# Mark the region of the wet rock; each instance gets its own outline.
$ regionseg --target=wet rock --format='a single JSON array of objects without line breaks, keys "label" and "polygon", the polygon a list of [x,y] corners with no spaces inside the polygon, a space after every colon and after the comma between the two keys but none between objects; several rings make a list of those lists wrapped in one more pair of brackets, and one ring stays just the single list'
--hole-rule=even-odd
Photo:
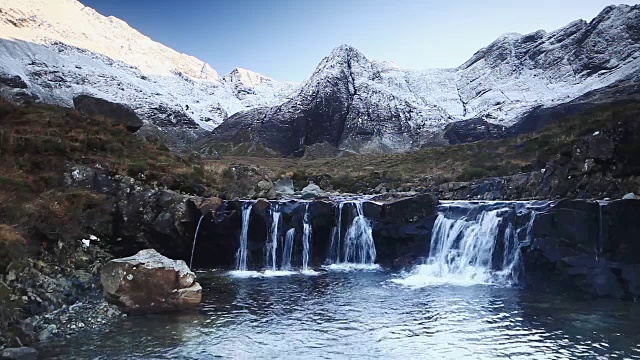
[{"label": "wet rock", "polygon": [[80,95],[73,98],[74,107],[80,112],[86,115],[93,116],[102,116],[113,120],[126,126],[129,131],[134,132],[138,131],[143,126],[143,122],[133,110],[126,105],[115,103],[102,99],[86,95]]},{"label": "wet rock", "polygon": [[640,202],[633,200],[619,200],[608,203],[600,203],[593,201],[571,200],[562,200],[548,210],[536,216],[533,226],[533,241],[522,249],[528,276],[541,277],[544,282],[563,282],[595,296],[629,299],[640,298],[640,279],[638,269],[640,265],[640,243],[636,241],[640,228],[638,217],[640,213]]},{"label": "wet rock", "polygon": [[636,194],[632,193],[626,193],[622,198],[622,199],[627,200],[634,200],[638,199],[638,196]]},{"label": "wet rock", "polygon": [[103,169],[85,166],[74,166],[69,168],[65,178],[68,186],[84,188],[105,196],[99,205],[87,210],[83,215],[84,226],[94,235],[111,243],[113,247],[109,250],[117,257],[127,256],[145,248],[159,249],[168,256],[178,259],[188,260],[191,250],[191,244],[196,223],[202,214],[217,207],[222,201],[217,198],[205,198],[183,194],[175,191],[160,189],[143,184],[127,176],[110,176]]},{"label": "wet rock", "polygon": [[0,359],[5,360],[38,360],[38,353],[35,349],[28,347],[22,347],[20,348],[9,348],[5,349],[0,352]]},{"label": "wet rock", "polygon": [[165,257],[153,249],[139,251],[136,255],[126,258],[115,259],[106,264],[101,271],[101,279],[104,290],[104,296],[107,301],[116,305],[125,313],[135,315],[149,313],[172,311],[193,308],[199,306],[202,295],[202,288],[196,281],[195,275],[182,260],[175,261]]},{"label": "wet rock", "polygon": [[415,196],[392,198],[382,203],[378,216],[373,215],[369,209],[365,206],[365,214],[376,219],[373,230],[380,262],[401,267],[414,263],[418,257],[428,254],[433,225],[437,216],[437,210],[438,200],[429,195],[424,194]]},{"label": "wet rock", "polygon": [[188,200],[187,205],[192,211],[196,211],[201,216],[210,213],[214,212],[222,205],[223,201],[222,199],[215,197],[209,198],[193,197]]}]

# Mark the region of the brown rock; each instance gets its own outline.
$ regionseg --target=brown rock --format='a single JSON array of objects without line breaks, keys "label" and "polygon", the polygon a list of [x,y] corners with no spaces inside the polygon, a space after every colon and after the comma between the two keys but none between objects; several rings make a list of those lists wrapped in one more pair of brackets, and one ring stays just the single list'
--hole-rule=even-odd
[{"label": "brown rock", "polygon": [[202,288],[196,281],[195,275],[182,260],[172,260],[163,256],[151,248],[139,252],[134,256],[112,260],[104,266],[101,272],[101,279],[104,290],[104,296],[107,301],[116,305],[124,312],[133,315],[180,310],[198,307],[202,296]]}]

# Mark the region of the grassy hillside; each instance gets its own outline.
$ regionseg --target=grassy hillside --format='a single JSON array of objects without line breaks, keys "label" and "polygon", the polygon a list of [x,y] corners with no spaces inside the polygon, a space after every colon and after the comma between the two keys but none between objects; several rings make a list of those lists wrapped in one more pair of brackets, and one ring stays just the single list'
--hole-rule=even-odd
[{"label": "grassy hillside", "polygon": [[[65,174],[71,164],[85,164],[101,167],[114,175],[130,175],[152,186],[160,186],[188,192],[194,190],[193,182],[213,187],[198,160],[171,153],[167,147],[153,139],[145,139],[133,134],[109,119],[84,116],[72,109],[37,104],[24,106],[17,106],[0,98],[0,345],[19,337],[25,341],[16,325],[18,320],[30,314],[29,304],[22,299],[28,294],[24,288],[38,283],[43,275],[68,277],[75,269],[90,272],[96,271],[94,265],[99,253],[79,250],[80,240],[88,235],[78,226],[85,210],[102,205],[105,195],[92,193],[84,189],[68,188],[65,184]],[[21,274],[18,281],[11,279],[16,277],[10,274]]]},{"label": "grassy hillside", "polygon": [[[270,152],[266,152],[264,157],[257,157],[255,151],[249,156],[229,156],[206,160],[204,166],[214,168],[227,166],[233,163],[254,167],[266,177],[277,178],[283,176],[292,177],[300,187],[310,178],[330,183],[335,189],[352,192],[364,191],[381,183],[387,183],[389,187],[396,188],[403,185],[407,187],[424,187],[452,181],[466,181],[483,178],[509,175],[544,167],[545,163],[571,151],[578,140],[599,131],[609,131],[621,126],[629,126],[629,123],[621,124],[614,121],[614,116],[637,113],[640,109],[640,104],[628,104],[622,105],[606,104],[575,116],[571,116],[537,132],[507,139],[486,141],[448,146],[427,148],[413,152],[397,154],[363,155],[346,155],[338,158],[316,159],[274,158]],[[631,115],[633,121],[640,122],[636,115]],[[629,148],[627,152],[632,153],[634,149]]]}]

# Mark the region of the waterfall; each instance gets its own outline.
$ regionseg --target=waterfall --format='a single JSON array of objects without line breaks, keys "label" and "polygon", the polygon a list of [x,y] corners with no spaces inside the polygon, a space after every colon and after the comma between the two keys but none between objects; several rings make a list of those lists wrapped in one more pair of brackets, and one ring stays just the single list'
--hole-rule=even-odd
[{"label": "waterfall", "polygon": [[596,253],[596,259],[599,259],[600,255],[604,252],[604,232],[603,209],[608,203],[607,201],[599,200],[597,202],[599,207],[598,216],[598,240],[596,244],[595,255]]},{"label": "waterfall", "polygon": [[366,264],[370,265],[374,264],[376,257],[376,251],[372,233],[371,222],[364,216],[363,209],[363,202],[352,202],[355,209],[355,216],[345,235],[344,244],[344,255],[343,259],[345,263]]},{"label": "waterfall", "polygon": [[333,229],[332,234],[332,239],[328,256],[327,263],[340,263],[341,234],[342,220],[343,202],[339,202],[336,206],[337,210],[336,216],[337,220],[336,224]]},{"label": "waterfall", "polygon": [[[520,265],[520,241],[532,241],[532,231],[536,210],[549,204],[514,202],[487,202],[483,203],[453,202],[445,203],[438,208],[439,213],[432,231],[429,256],[423,264],[416,267],[408,277],[393,281],[415,287],[446,283],[460,285],[487,284],[511,284],[516,282]],[[528,215],[529,219],[523,227],[518,224]],[[501,245],[503,247],[502,252],[498,252]]]},{"label": "waterfall", "polygon": [[280,205],[276,202],[271,204],[270,213],[271,211],[271,217],[270,240],[266,245],[266,258],[267,268],[273,271],[277,271],[277,262],[276,258],[277,254],[278,234],[281,217]]},{"label": "waterfall", "polygon": [[236,255],[237,263],[237,270],[242,271],[247,271],[247,256],[248,234],[249,222],[254,202],[242,202],[242,225],[240,237],[240,246],[238,250]]},{"label": "waterfall", "polygon": [[202,221],[204,217],[204,215],[202,215],[199,220],[195,231],[193,243],[192,248],[190,261],[189,268],[192,269],[193,258],[196,244],[197,238],[199,231],[200,226]]},{"label": "waterfall", "polygon": [[302,271],[305,272],[309,270],[308,266],[310,254],[310,242],[312,234],[312,230],[309,217],[309,210],[308,212],[309,205],[307,202],[305,205],[305,211],[303,219],[303,235],[302,239],[303,245],[303,256]]},{"label": "waterfall", "polygon": [[283,250],[282,257],[281,270],[287,271],[291,271],[291,261],[293,246],[295,235],[295,230],[296,229],[292,228],[287,231],[285,238],[285,242]]}]

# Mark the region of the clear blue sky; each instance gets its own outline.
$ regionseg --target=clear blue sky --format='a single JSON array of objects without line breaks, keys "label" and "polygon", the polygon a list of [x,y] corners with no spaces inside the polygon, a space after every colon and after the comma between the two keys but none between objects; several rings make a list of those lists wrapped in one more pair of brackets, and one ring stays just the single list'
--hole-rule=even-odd
[{"label": "clear blue sky", "polygon": [[319,62],[336,46],[346,43],[357,48],[369,58],[392,61],[405,68],[456,67],[465,61],[476,51],[506,32],[528,33],[539,29],[554,30],[576,19],[592,20],[612,0],[538,0],[534,1],[506,0],[232,0],[79,0],[105,15],[112,15],[122,19],[149,37],[177,50],[197,57],[207,62],[222,75],[237,66],[253,70],[278,80],[301,81],[308,77]]}]

